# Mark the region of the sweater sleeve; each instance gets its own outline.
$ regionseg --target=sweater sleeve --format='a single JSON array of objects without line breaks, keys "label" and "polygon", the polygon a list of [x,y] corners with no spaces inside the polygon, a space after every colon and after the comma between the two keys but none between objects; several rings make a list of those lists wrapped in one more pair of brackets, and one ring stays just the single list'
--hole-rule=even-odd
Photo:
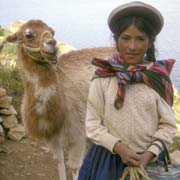
[{"label": "sweater sleeve", "polygon": [[[149,151],[153,153],[157,156],[159,155],[160,151],[160,149],[163,149],[162,144],[158,141],[156,141],[156,139],[160,139],[164,141],[164,142],[167,147],[171,144],[173,143],[173,139],[177,131],[176,121],[175,120],[172,108],[167,104],[163,98],[159,96],[159,98],[157,104],[158,111],[159,117],[159,125],[157,131],[154,133],[152,141],[153,140],[154,142],[152,143],[159,145],[153,145],[153,144],[148,148],[148,152]],[[162,148],[158,148],[158,146],[160,147]]]},{"label": "sweater sleeve", "polygon": [[92,142],[98,145],[100,145],[104,147],[113,153],[113,148],[116,142],[120,140],[120,139],[116,137],[109,133],[108,127],[107,127],[103,125],[104,107],[105,102],[104,95],[105,88],[103,86],[103,82],[104,78],[97,78],[92,81],[90,86],[87,104],[87,111],[85,125],[86,133],[87,137],[91,139]]}]

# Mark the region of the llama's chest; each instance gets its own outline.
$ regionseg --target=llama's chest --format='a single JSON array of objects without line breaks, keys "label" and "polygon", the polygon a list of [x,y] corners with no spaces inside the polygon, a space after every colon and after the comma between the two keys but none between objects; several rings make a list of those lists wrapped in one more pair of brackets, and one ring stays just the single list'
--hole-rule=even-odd
[{"label": "llama's chest", "polygon": [[56,87],[53,85],[46,87],[38,86],[37,84],[35,85],[34,86],[34,90],[31,89],[33,88],[29,88],[29,92],[28,89],[25,91],[23,104],[27,110],[28,109],[30,108],[34,111],[39,114],[43,114],[48,110],[49,112],[51,108],[54,108],[54,104],[55,106],[58,102],[58,93]]}]

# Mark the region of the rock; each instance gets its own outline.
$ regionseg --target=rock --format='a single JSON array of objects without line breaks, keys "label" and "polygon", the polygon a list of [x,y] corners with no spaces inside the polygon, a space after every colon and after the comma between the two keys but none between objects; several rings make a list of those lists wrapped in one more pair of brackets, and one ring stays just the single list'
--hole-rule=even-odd
[{"label": "rock", "polygon": [[21,124],[18,124],[17,126],[10,129],[8,133],[8,137],[12,140],[17,141],[21,140],[22,138],[26,136],[25,131],[24,125],[23,127]]},{"label": "rock", "polygon": [[16,116],[15,115],[12,115],[8,116],[2,116],[3,120],[3,123],[2,123],[4,127],[5,128],[9,129],[17,126],[18,122]]},{"label": "rock", "polygon": [[[0,153],[8,153],[9,151],[9,149],[7,147],[3,146],[1,146],[0,149]],[[7,164],[3,161],[0,162],[3,166],[4,165]]]},{"label": "rock", "polygon": [[5,140],[5,137],[3,128],[0,124],[0,144],[3,144]]},{"label": "rock", "polygon": [[8,96],[4,96],[0,97],[0,106],[1,108],[5,108],[6,109],[10,107],[8,106],[10,106],[12,101],[12,97]]},{"label": "rock", "polygon": [[3,144],[5,141],[5,137],[4,136],[0,136],[0,144]]},{"label": "rock", "polygon": [[0,97],[7,95],[6,94],[6,90],[5,89],[0,87]]},{"label": "rock", "polygon": [[3,121],[3,120],[0,116],[0,123],[4,122]]},{"label": "rock", "polygon": [[0,136],[4,136],[4,131],[2,126],[0,124]]},{"label": "rock", "polygon": [[17,112],[13,106],[11,105],[12,101],[12,97],[8,96],[5,89],[0,87],[0,144],[3,143],[4,143],[5,139],[8,137],[13,140],[20,140],[25,136],[25,132],[24,127],[20,124],[18,124],[18,121],[16,117]]},{"label": "rock", "polygon": [[44,177],[47,175],[44,173],[38,173],[37,176]]},{"label": "rock", "polygon": [[17,112],[11,104],[7,109],[0,109],[0,114],[8,115],[12,115],[12,114],[16,115],[17,113]]},{"label": "rock", "polygon": [[5,89],[0,87],[0,144],[4,143],[5,139],[8,137],[13,140],[20,140],[25,136],[25,132],[24,127],[20,124],[18,124],[18,121],[15,115],[17,114],[17,112],[13,106],[11,105],[12,101],[12,97],[8,96]]}]

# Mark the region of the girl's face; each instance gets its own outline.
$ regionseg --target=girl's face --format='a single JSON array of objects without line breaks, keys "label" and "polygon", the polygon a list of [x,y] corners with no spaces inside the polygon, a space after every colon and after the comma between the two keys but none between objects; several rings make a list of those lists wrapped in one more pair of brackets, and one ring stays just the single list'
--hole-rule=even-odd
[{"label": "girl's face", "polygon": [[133,25],[130,25],[126,30],[121,33],[118,39],[118,49],[122,57],[125,61],[126,63],[131,64],[136,64],[141,63],[144,61],[144,57],[148,48],[150,47],[150,42],[148,36],[143,32],[139,30]]}]

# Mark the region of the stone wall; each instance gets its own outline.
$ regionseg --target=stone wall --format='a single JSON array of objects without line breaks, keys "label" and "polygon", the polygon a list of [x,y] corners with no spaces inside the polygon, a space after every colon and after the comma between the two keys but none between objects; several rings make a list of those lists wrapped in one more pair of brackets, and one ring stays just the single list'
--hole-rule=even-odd
[{"label": "stone wall", "polygon": [[12,103],[12,97],[7,95],[6,91],[5,89],[0,87],[0,144],[4,143],[7,137],[8,138],[15,141],[19,141],[20,140],[24,137],[25,137],[25,130],[23,125],[19,123],[18,124],[17,116],[16,118],[17,113],[15,109],[11,103]]}]

